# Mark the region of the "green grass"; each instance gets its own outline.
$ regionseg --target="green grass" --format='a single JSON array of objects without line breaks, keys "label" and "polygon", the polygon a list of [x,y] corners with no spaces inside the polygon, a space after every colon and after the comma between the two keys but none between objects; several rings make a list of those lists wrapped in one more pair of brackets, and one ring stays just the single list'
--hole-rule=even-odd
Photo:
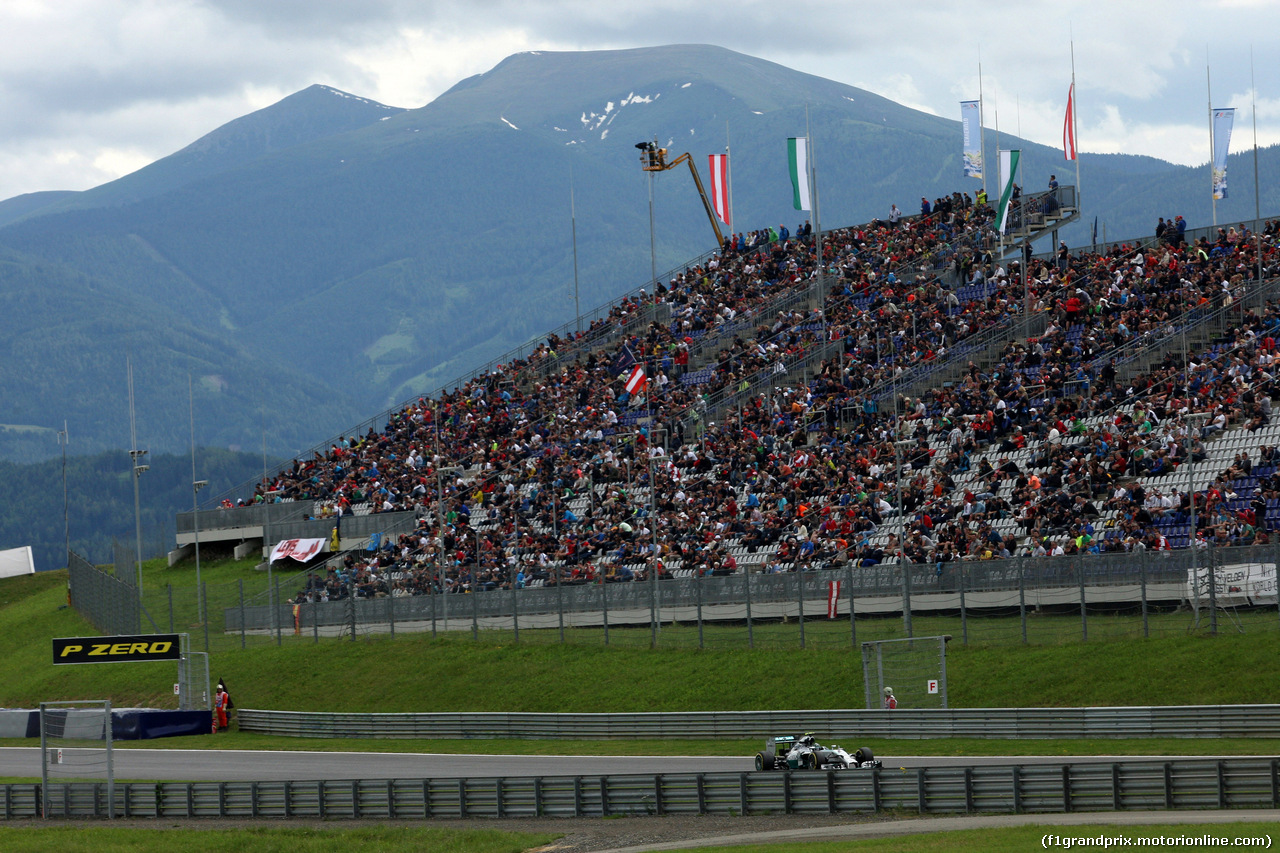
[{"label": "green grass", "polygon": [[491,830],[464,830],[406,827],[311,828],[299,826],[239,829],[235,830],[164,827],[149,828],[109,827],[98,824],[82,828],[17,828],[0,826],[0,847],[8,853],[185,853],[189,851],[234,850],[238,853],[320,853],[327,850],[348,853],[415,853],[426,850],[441,853],[518,853],[549,843],[558,836],[546,833],[516,833]]},{"label": "green grass", "polygon": [[[521,642],[491,636],[476,644],[467,632],[366,637],[356,641],[307,639],[213,652],[210,676],[225,678],[241,708],[347,711],[451,711],[558,712],[734,710],[862,707],[864,699],[859,655],[848,647],[847,623],[810,623],[808,648],[682,648],[675,638],[696,636],[696,627],[662,627],[663,647],[650,650],[648,629],[613,629],[610,645],[556,644],[557,631],[521,631]],[[1280,703],[1280,679],[1262,677],[1280,658],[1280,631],[1266,623],[1213,636],[1186,633],[1187,614],[1178,615],[1183,628],[1143,639],[1092,639],[1083,643],[951,642],[947,655],[951,707]],[[55,572],[0,581],[0,631],[8,639],[0,667],[0,706],[31,707],[42,700],[108,698],[118,705],[174,707],[175,664],[51,665],[51,637],[94,635],[96,631],[65,604],[65,573]],[[222,580],[244,570],[243,564],[211,564],[210,574]],[[860,620],[860,637],[877,627],[898,627],[900,620]],[[917,619],[918,634],[948,627],[943,620]],[[796,630],[795,624],[761,626],[757,635]],[[708,629],[703,636],[732,636],[733,628]],[[157,569],[144,576],[162,584],[166,572]],[[1052,620],[1079,621],[1041,615],[1038,625]],[[1011,621],[969,619],[972,636],[977,622]],[[1106,619],[1092,619],[1100,635]]]},{"label": "green grass", "polygon": [[[697,847],[697,853],[845,853],[968,853],[1025,853],[1030,850],[1066,849],[1062,846],[1043,848],[1042,839],[1046,834],[1076,838],[1120,837],[1132,839],[1177,836],[1226,838],[1271,836],[1274,840],[1280,832],[1280,822],[1212,824],[1171,824],[1138,826],[1118,825],[1056,826],[1047,821],[1042,825],[905,835],[883,838],[808,843],[758,844],[727,847]],[[1182,849],[1201,850],[1218,850],[1226,847],[1193,845]],[[1100,845],[1081,849],[1103,849]],[[1116,845],[1112,849],[1124,849]]]}]

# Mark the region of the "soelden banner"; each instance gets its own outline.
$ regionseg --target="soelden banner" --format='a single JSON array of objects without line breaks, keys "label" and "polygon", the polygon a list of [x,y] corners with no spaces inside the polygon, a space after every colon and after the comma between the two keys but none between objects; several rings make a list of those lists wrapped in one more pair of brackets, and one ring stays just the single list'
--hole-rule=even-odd
[{"label": "soelden banner", "polygon": [[1234,108],[1213,110],[1212,135],[1214,152],[1214,160],[1212,168],[1212,184],[1213,198],[1219,200],[1227,198],[1226,168],[1234,117]]},{"label": "soelden banner", "polygon": [[980,100],[960,101],[963,138],[963,164],[965,177],[983,178],[983,153],[981,149],[981,131]]}]

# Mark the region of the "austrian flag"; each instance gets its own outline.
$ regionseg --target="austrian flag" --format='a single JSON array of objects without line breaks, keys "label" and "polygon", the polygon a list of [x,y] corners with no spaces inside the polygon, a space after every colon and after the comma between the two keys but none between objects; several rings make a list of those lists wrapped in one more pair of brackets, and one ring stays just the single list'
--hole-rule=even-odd
[{"label": "austrian flag", "polygon": [[642,364],[636,364],[625,383],[625,390],[633,396],[637,395],[645,388],[646,382],[646,375]]},{"label": "austrian flag", "polygon": [[840,595],[841,581],[829,581],[828,586],[828,592],[827,613],[828,619],[833,619],[837,618],[837,608]]}]

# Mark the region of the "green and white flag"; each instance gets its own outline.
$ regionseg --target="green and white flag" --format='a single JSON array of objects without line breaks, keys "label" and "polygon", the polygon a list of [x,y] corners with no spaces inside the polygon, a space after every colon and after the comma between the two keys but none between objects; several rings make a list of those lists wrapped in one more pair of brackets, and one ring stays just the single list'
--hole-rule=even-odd
[{"label": "green and white flag", "polygon": [[1017,173],[1020,156],[1020,150],[999,150],[998,155],[998,161],[1001,190],[997,213],[997,232],[1002,234],[1005,230],[1010,205],[1013,195],[1014,183]]},{"label": "green and white flag", "polygon": [[793,188],[793,204],[795,209],[808,211],[812,210],[810,195],[808,159],[808,138],[788,138],[788,157],[790,176]]}]

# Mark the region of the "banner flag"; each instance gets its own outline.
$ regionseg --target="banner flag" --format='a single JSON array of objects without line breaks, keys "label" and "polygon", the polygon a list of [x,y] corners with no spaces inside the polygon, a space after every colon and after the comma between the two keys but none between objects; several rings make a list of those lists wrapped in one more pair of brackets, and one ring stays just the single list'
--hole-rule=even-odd
[{"label": "banner flag", "polygon": [[997,231],[1002,234],[1005,230],[1020,156],[1020,150],[999,150],[998,155],[999,175],[1001,190],[997,214]]},{"label": "banner flag", "polygon": [[611,375],[616,377],[620,377],[628,372],[636,365],[638,361],[628,344],[624,344],[619,352],[612,361],[610,365]]},{"label": "banner flag", "polygon": [[1212,168],[1212,179],[1213,199],[1218,200],[1227,198],[1226,166],[1232,130],[1235,108],[1213,110],[1212,132],[1214,160]]},{"label": "banner flag", "polygon": [[646,375],[642,364],[636,364],[625,384],[625,389],[630,395],[635,396],[643,390],[646,384]]},{"label": "banner flag", "polygon": [[964,176],[982,179],[984,175],[983,170],[983,153],[981,149],[981,125],[980,100],[960,101],[963,139],[963,160]]},{"label": "banner flag", "polygon": [[793,205],[796,210],[812,211],[810,196],[809,173],[807,158],[808,138],[788,138],[788,157],[790,176],[793,189]]},{"label": "banner flag", "polygon": [[726,227],[733,228],[730,220],[728,178],[729,163],[727,153],[717,155],[709,155],[709,167],[712,201],[716,215],[725,223]]},{"label": "banner flag", "polygon": [[1069,88],[1067,106],[1063,129],[1063,147],[1066,160],[1070,161],[1078,159],[1075,142],[1074,109],[1073,97],[1074,93],[1074,82]]},{"label": "banner flag", "polygon": [[1275,563],[1233,563],[1212,568],[1192,568],[1187,571],[1186,599],[1193,604],[1207,605],[1210,599],[1210,586],[1214,586],[1213,597],[1219,607],[1254,606],[1266,606],[1274,608],[1277,603],[1277,569]]},{"label": "banner flag", "polygon": [[827,613],[828,619],[833,619],[837,618],[837,606],[840,594],[841,581],[829,581],[829,592],[827,606]]},{"label": "banner flag", "polygon": [[319,553],[327,543],[327,539],[321,538],[313,539],[294,539],[282,540],[276,543],[270,555],[269,562],[273,563],[280,559],[291,558],[299,562],[307,562]]}]

